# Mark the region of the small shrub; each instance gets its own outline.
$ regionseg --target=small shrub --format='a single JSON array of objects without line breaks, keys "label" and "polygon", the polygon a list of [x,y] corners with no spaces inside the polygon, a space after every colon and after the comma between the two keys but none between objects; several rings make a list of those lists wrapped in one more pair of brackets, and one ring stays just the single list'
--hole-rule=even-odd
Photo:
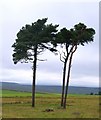
[{"label": "small shrub", "polygon": [[91,95],[93,95],[92,91],[90,94]]}]

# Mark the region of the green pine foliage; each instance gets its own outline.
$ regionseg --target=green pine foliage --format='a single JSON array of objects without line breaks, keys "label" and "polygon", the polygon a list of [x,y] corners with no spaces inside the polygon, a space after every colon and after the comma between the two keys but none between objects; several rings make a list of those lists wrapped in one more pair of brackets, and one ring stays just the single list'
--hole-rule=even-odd
[{"label": "green pine foliage", "polygon": [[19,62],[19,61],[26,62],[30,61],[30,60],[34,61],[33,60],[32,56],[34,56],[34,49],[36,45],[38,46],[37,49],[37,55],[44,51],[44,49],[49,48],[47,44],[48,43],[54,41],[56,34],[58,25],[54,25],[50,24],[46,25],[47,19],[48,18],[45,18],[41,20],[39,19],[31,25],[28,25],[28,24],[23,27],[20,30],[17,34],[17,39],[16,39],[14,44],[12,45],[13,49],[14,47],[13,60],[15,64]]}]

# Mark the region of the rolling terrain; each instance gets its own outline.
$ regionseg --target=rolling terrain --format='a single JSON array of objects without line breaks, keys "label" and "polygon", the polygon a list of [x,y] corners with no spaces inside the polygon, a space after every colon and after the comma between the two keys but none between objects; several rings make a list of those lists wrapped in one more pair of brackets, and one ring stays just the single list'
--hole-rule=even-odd
[{"label": "rolling terrain", "polygon": [[[99,92],[99,88],[89,87],[81,87],[69,86],[69,88],[68,93],[71,94],[92,94],[90,93],[97,94]],[[15,83],[2,82],[1,85],[2,83],[2,89],[10,90],[14,90],[21,91],[31,92],[31,90],[32,86],[30,85],[26,85]],[[61,93],[61,86],[52,86],[40,85],[36,85],[36,92],[39,92],[46,93],[44,92],[49,93]]]}]

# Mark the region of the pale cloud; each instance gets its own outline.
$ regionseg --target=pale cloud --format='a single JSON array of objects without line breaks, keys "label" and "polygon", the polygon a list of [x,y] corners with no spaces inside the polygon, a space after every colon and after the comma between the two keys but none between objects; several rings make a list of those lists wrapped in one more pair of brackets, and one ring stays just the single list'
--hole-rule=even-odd
[{"label": "pale cloud", "polygon": [[70,81],[70,85],[75,86],[84,86],[82,87],[86,86],[89,87],[96,86],[94,87],[99,87],[99,76],[95,77],[89,76],[85,76],[77,79],[75,78],[71,78]]},{"label": "pale cloud", "polygon": [[37,84],[43,84],[44,82],[44,85],[50,85],[48,84],[53,85],[61,85],[61,74],[52,72],[50,72],[38,71],[37,74]]},{"label": "pale cloud", "polygon": [[[7,82],[14,82],[28,84],[28,83],[31,84],[32,82],[33,71],[31,70],[22,70],[24,69],[20,70],[8,69],[3,69],[1,74],[0,75],[0,80],[4,81],[3,80]],[[54,83],[59,85],[61,82],[61,75],[56,73],[50,73],[52,72],[48,73],[50,72],[39,71],[41,70],[37,71],[36,80],[36,84],[41,84],[45,83],[47,85],[49,84],[54,85]]]},{"label": "pale cloud", "polygon": [[[7,82],[14,82],[26,84],[32,84],[32,70],[18,70],[8,69],[4,69],[6,70],[2,70],[2,74],[0,76],[0,80]],[[39,71],[37,71],[36,82],[37,85],[62,85],[62,74],[49,72]],[[71,74],[70,79],[70,83],[68,83],[72,86],[85,86],[90,87],[92,86],[99,87],[99,77],[97,76],[87,76],[77,77],[79,78],[73,77]]]},{"label": "pale cloud", "polygon": [[30,83],[30,82],[32,78],[32,71],[30,70],[21,70],[7,69],[2,69],[1,75],[0,76],[0,80],[8,82],[6,81],[11,82],[25,83]]}]

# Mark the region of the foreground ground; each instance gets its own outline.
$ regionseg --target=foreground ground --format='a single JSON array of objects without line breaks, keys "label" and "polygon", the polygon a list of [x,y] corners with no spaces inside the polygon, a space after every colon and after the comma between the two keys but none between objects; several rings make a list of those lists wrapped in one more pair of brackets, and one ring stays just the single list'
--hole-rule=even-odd
[{"label": "foreground ground", "polygon": [[[34,108],[31,107],[31,93],[21,92],[11,91],[3,90],[2,107],[2,117],[5,118],[99,118],[99,96],[97,95],[68,95],[67,102],[67,109],[65,110],[60,107],[60,105],[61,95],[57,94],[41,93],[37,93],[36,96],[36,107]],[[51,109],[52,107],[53,111],[49,112],[45,110],[50,108]]]}]

